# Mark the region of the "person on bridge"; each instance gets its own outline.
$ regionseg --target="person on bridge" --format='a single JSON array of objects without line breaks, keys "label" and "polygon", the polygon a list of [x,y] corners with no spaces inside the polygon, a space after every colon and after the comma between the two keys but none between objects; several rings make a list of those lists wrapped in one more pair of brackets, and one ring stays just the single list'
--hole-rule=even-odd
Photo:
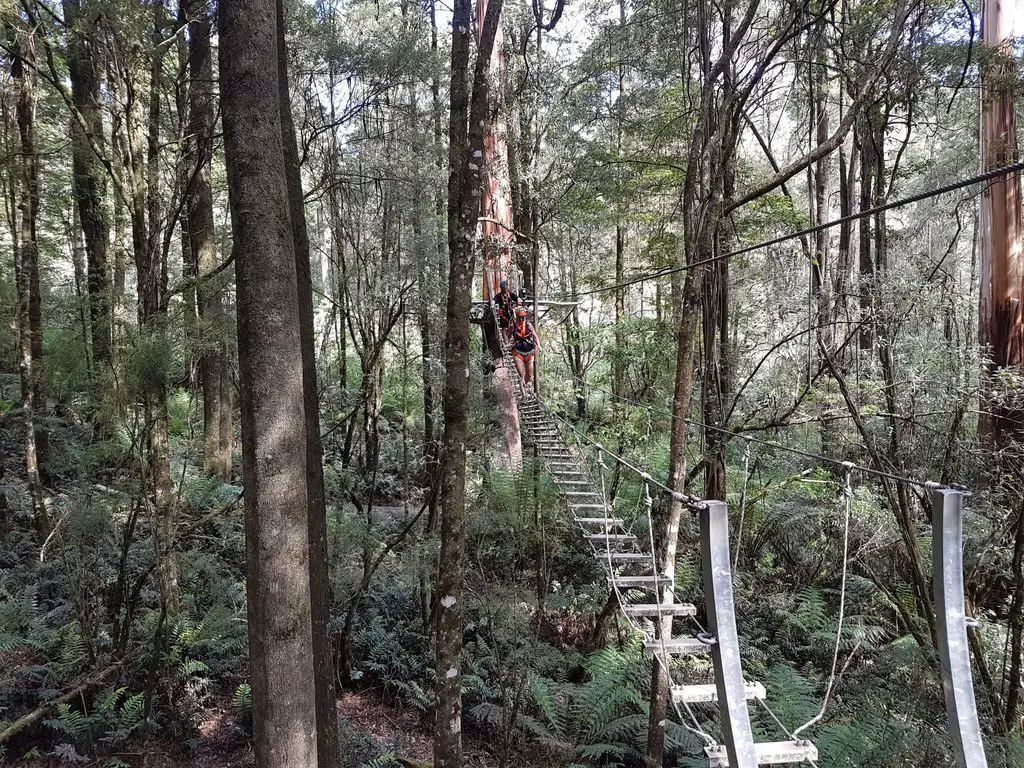
[{"label": "person on bridge", "polygon": [[516,318],[512,328],[512,335],[514,359],[517,370],[524,384],[528,397],[532,395],[534,375],[535,357],[536,352],[539,348],[539,341],[533,325],[529,322],[527,308],[520,306],[515,311]]},{"label": "person on bridge", "polygon": [[511,342],[511,329],[515,315],[515,309],[519,300],[519,295],[509,290],[507,279],[502,279],[499,284],[499,290],[494,299],[495,311],[498,325],[504,334],[507,341]]}]

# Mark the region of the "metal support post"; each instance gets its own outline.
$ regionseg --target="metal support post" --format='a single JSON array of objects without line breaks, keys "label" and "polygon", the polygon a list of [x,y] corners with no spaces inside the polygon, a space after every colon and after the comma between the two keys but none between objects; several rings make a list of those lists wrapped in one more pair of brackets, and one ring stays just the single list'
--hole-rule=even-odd
[{"label": "metal support post", "polygon": [[758,768],[758,758],[750,723],[746,697],[746,686],[742,672],[733,600],[727,505],[721,501],[706,501],[699,512],[700,520],[705,600],[709,624],[711,647],[722,729],[730,768]]},{"label": "metal support post", "polygon": [[937,624],[938,648],[947,715],[957,763],[960,768],[983,768],[987,766],[976,707],[970,662],[964,599],[962,550],[963,492],[947,488],[932,488],[933,556],[933,595]]}]

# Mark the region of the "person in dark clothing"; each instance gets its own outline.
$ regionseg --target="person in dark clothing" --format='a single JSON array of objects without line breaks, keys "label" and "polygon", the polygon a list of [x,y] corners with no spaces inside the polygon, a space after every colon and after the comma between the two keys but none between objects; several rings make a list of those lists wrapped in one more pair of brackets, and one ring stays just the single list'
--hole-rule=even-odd
[{"label": "person in dark clothing", "polygon": [[515,310],[520,298],[517,294],[509,289],[507,280],[502,279],[499,284],[499,290],[494,299],[494,309],[499,328],[501,328],[507,340],[511,342],[511,329],[515,316]]}]

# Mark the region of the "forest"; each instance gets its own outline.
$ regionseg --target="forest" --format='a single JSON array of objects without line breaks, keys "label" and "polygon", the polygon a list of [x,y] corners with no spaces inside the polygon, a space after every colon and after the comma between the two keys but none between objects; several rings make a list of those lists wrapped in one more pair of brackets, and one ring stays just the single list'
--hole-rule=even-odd
[{"label": "forest", "polygon": [[682,768],[800,764],[830,768],[1024,767],[1024,232],[1018,121],[1024,101],[1024,6],[1017,0],[3,0],[0,74],[0,766],[344,768]]}]

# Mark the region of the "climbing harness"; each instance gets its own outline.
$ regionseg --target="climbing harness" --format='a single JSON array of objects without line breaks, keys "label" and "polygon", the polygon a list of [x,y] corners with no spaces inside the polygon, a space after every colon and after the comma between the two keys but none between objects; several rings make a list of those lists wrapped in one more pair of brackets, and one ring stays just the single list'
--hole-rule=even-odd
[{"label": "climbing harness", "polygon": [[535,355],[534,332],[533,326],[525,319],[516,321],[513,327],[513,346],[515,354],[521,359],[527,362],[533,361]]}]

